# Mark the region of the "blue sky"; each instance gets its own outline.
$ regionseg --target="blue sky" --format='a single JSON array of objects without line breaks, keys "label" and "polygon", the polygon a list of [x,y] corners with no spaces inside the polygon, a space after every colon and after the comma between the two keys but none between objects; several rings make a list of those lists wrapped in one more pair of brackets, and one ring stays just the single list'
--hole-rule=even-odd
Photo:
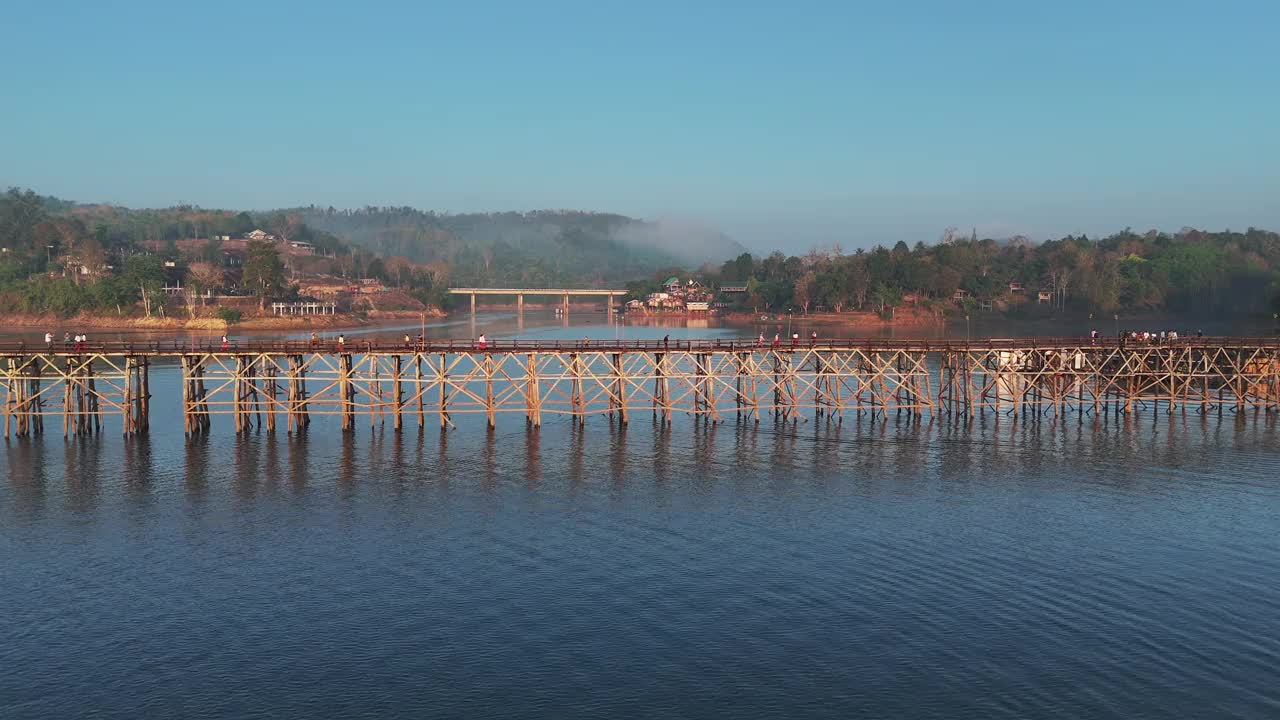
[{"label": "blue sky", "polygon": [[933,240],[949,225],[997,237],[1022,232],[1037,238],[1133,228],[1280,226],[1280,54],[1275,51],[1280,2],[883,2],[552,2],[178,3],[141,0],[127,3],[35,2],[7,8],[0,29],[0,182],[80,200],[148,206],[189,202],[211,207],[400,204],[450,211],[579,208],[699,221],[723,229],[754,248]]}]

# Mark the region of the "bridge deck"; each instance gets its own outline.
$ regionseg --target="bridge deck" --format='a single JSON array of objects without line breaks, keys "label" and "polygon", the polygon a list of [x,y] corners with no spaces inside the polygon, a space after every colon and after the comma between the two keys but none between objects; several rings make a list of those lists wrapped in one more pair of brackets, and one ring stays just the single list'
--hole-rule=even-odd
[{"label": "bridge deck", "polygon": [[1180,339],[1162,343],[1150,343],[1112,338],[1091,339],[1086,336],[949,339],[945,338],[898,339],[894,338],[847,338],[810,340],[803,337],[794,345],[787,339],[776,345],[770,340],[763,343],[749,339],[612,340],[488,340],[483,348],[473,339],[429,338],[422,342],[354,338],[339,344],[331,337],[313,342],[309,340],[268,341],[258,340],[233,340],[225,347],[218,341],[169,340],[92,342],[80,344],[56,342],[51,344],[19,342],[0,343],[0,355],[51,354],[61,356],[91,353],[109,355],[177,356],[196,353],[267,354],[321,353],[400,354],[417,352],[434,353],[509,353],[586,351],[595,352],[656,352],[660,351],[707,352],[787,351],[794,350],[838,351],[842,350],[935,352],[952,351],[1106,348],[1112,349],[1175,348],[1201,349],[1236,348],[1280,349],[1280,336],[1258,337],[1221,336]]}]

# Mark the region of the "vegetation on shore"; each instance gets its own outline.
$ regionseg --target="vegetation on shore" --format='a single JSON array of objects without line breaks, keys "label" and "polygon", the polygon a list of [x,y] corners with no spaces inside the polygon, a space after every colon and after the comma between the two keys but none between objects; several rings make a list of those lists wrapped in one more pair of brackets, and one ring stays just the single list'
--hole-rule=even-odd
[{"label": "vegetation on shore", "polygon": [[[1191,315],[1254,315],[1280,312],[1280,233],[1251,228],[1244,232],[1206,232],[1188,228],[1173,234],[1154,231],[1139,235],[1128,229],[1097,240],[1078,235],[1038,244],[1021,237],[1005,240],[949,237],[945,243],[909,247],[904,243],[846,254],[838,248],[789,257],[777,252],[760,259],[745,252],[715,268],[705,268],[697,277],[704,284],[745,286],[746,293],[719,294],[730,308],[805,313],[818,309],[835,313],[873,310],[887,316],[903,304],[972,313],[984,307],[1016,315],[1030,313],[1032,309],[1099,313],[1170,312]],[[628,287],[633,297],[640,297],[659,288],[664,271]]]},{"label": "vegetation on shore", "polygon": [[[845,253],[838,247],[790,257],[779,252],[756,258],[723,236],[696,229],[681,235],[619,215],[570,211],[447,215],[402,208],[369,208],[353,211],[311,208],[255,213],[182,206],[152,211],[78,204],[14,188],[0,196],[0,312],[67,317],[78,314],[163,317],[181,300],[188,319],[223,312],[225,322],[245,321],[274,301],[310,300],[299,287],[306,278],[332,278],[337,285],[370,278],[417,308],[447,308],[449,285],[589,287],[628,281],[630,296],[642,299],[670,275],[688,276],[689,263],[671,246],[684,244],[703,252],[728,248],[737,255],[719,265],[704,264],[693,275],[712,290],[735,285],[745,292],[719,293],[715,300],[729,312],[874,312],[889,319],[900,305],[933,314],[996,310],[1015,315],[1049,311],[1258,315],[1280,312],[1280,234],[1264,230],[1208,232],[1187,228],[1175,233],[1122,231],[1101,239],[1073,236],[1037,244],[1023,237],[999,240],[948,235],[938,244],[897,245]],[[244,238],[261,228],[258,239],[242,239],[237,264],[227,265],[222,238]],[[221,292],[245,300],[225,310],[205,309],[207,296]],[[394,302],[376,307],[368,300],[369,310],[398,309]],[[300,243],[309,250],[301,255],[286,252]],[[173,298],[174,281],[181,283],[184,297]]]}]

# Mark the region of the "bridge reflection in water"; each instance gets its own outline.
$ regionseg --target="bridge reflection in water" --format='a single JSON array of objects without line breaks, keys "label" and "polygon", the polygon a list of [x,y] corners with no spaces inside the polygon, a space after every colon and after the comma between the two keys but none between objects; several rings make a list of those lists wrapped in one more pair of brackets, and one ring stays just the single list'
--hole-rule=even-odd
[{"label": "bridge reflection in water", "polygon": [[[460,415],[481,415],[494,427],[500,415],[521,415],[534,427],[547,416],[563,415],[582,423],[591,415],[605,415],[624,424],[636,413],[649,413],[665,423],[682,413],[718,421],[733,417],[759,421],[765,414],[792,421],[892,412],[969,418],[988,412],[1016,415],[1130,413],[1145,409],[1212,411],[1280,410],[1280,338],[1199,338],[1154,345],[1074,338],[1035,338],[962,341],[858,339],[776,344],[704,339],[674,343],[601,341],[475,343],[454,341],[393,344],[284,342],[219,345],[168,343],[33,347],[2,345],[4,434],[21,436],[44,433],[46,418],[60,421],[64,435],[100,432],[106,417],[120,417],[124,434],[147,432],[151,402],[180,402],[187,434],[209,432],[214,416],[229,416],[237,433],[260,428],[302,431],[316,415],[339,416],[343,430],[352,431],[361,419],[402,429],[405,422],[449,428]],[[148,370],[157,358],[176,359],[181,367],[181,398],[152,397]]]}]

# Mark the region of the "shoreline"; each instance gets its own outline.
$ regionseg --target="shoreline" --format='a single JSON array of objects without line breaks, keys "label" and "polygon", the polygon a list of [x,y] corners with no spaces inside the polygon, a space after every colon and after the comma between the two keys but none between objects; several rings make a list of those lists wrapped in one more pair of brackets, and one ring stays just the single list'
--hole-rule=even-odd
[{"label": "shoreline", "polygon": [[[887,319],[872,311],[804,313],[793,313],[790,317],[791,322],[801,325],[836,325],[848,327],[918,327],[943,326],[948,322],[944,314],[916,310],[908,311],[900,310],[892,317]],[[767,326],[787,322],[788,316],[767,313],[730,312],[718,315],[721,320],[736,324],[754,326]]]},{"label": "shoreline", "polygon": [[448,313],[433,309],[424,311],[371,311],[360,316],[346,315],[279,316],[275,315],[249,316],[231,325],[216,317],[145,317],[87,314],[83,313],[67,317],[45,314],[13,314],[4,318],[4,323],[10,328],[60,330],[71,328],[103,330],[180,330],[212,331],[290,329],[326,329],[361,328],[379,325],[387,321],[417,319],[425,316],[436,319],[446,317]]}]

